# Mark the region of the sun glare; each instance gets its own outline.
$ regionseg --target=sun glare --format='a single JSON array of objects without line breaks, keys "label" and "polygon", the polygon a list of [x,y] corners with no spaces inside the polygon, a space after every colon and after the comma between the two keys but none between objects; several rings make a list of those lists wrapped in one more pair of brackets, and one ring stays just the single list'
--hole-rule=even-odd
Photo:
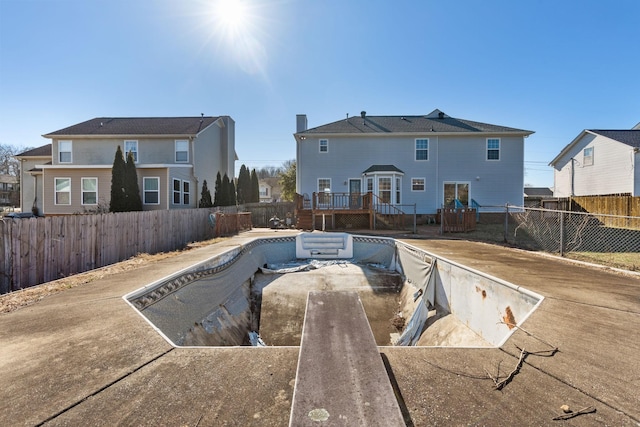
[{"label": "sun glare", "polygon": [[215,22],[228,33],[236,33],[244,31],[248,31],[249,21],[249,13],[246,1],[240,0],[217,0],[214,6]]},{"label": "sun glare", "polygon": [[258,0],[207,0],[209,5],[207,14],[210,27],[211,40],[215,40],[218,49],[225,52],[225,59],[232,59],[244,71],[251,74],[257,74],[264,73],[267,62],[266,50],[264,44],[265,35],[263,31],[264,17],[264,4]]}]

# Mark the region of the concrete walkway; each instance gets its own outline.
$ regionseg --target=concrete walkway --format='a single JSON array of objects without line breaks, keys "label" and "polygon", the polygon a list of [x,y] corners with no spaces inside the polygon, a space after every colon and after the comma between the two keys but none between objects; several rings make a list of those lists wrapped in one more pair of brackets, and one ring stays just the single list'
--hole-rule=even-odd
[{"label": "concrete walkway", "polygon": [[[288,425],[299,351],[297,347],[180,349],[171,347],[120,298],[124,294],[255,237],[284,234],[280,231],[249,232],[213,246],[191,250],[166,260],[142,266],[136,270],[113,275],[46,298],[31,306],[0,316],[0,425],[262,426],[284,426]],[[640,278],[546,256],[479,243],[434,239],[405,241],[416,246],[538,292],[547,298],[524,325],[501,349],[410,348],[380,347],[408,425],[513,425],[640,426]],[[487,373],[505,375],[514,369],[521,353],[518,347],[530,352],[518,373],[498,392]],[[575,411],[592,406],[597,411],[562,422],[552,420],[565,404]],[[550,345],[560,350],[551,356],[544,352]]]}]

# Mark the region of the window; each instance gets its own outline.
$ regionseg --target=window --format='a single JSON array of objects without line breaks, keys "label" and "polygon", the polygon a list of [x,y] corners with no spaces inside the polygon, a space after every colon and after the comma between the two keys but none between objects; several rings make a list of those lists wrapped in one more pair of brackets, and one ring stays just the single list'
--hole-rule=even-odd
[{"label": "window", "polygon": [[59,163],[72,163],[72,141],[58,141],[58,155],[59,155],[58,159]]},{"label": "window", "polygon": [[418,161],[424,161],[428,160],[428,150],[429,140],[427,139],[416,139],[415,142],[415,160]]},{"label": "window", "polygon": [[583,164],[584,166],[588,166],[593,165],[594,160],[593,155],[593,147],[588,147],[590,148],[585,148],[583,152]]},{"label": "window", "polygon": [[71,205],[71,178],[55,178],[55,205]]},{"label": "window", "polygon": [[264,186],[260,186],[259,191],[260,198],[261,197],[268,197],[269,195],[269,188]]},{"label": "window", "polygon": [[81,178],[82,205],[97,205],[97,198],[98,178]]},{"label": "window", "polygon": [[173,179],[173,204],[180,204],[181,200],[181,181],[178,179]]},{"label": "window", "polygon": [[318,180],[318,192],[330,192],[331,188],[331,179],[329,178],[321,178],[319,179]]},{"label": "window", "polygon": [[374,190],[374,182],[373,178],[367,178],[366,183],[367,192],[373,192]]},{"label": "window", "polygon": [[190,182],[188,181],[184,181],[182,182],[183,188],[183,204],[185,205],[189,205],[190,203]]},{"label": "window", "polygon": [[125,162],[128,157],[128,153],[131,152],[133,157],[134,162],[137,163],[138,161],[138,141],[134,140],[124,140],[125,150],[124,154],[125,158]]},{"label": "window", "polygon": [[396,198],[395,202],[396,204],[400,204],[401,202],[401,178],[397,177],[396,176],[395,183],[395,190]]},{"label": "window", "polygon": [[323,153],[327,153],[328,151],[328,140],[326,139],[320,139],[319,142],[319,152]]},{"label": "window", "polygon": [[412,178],[411,183],[411,187],[412,191],[425,191],[425,178]]},{"label": "window", "polygon": [[149,205],[160,205],[159,194],[159,182],[161,180],[157,177],[143,177],[143,192],[144,196],[143,203]]},{"label": "window", "polygon": [[378,180],[378,196],[383,203],[391,203],[391,187],[392,181],[390,177],[380,177]]},{"label": "window", "polygon": [[188,150],[188,140],[175,140],[175,161],[184,163],[189,161]]},{"label": "window", "polygon": [[331,180],[330,178],[318,178],[318,203],[330,203]]},{"label": "window", "polygon": [[500,139],[487,139],[487,160],[500,160]]}]

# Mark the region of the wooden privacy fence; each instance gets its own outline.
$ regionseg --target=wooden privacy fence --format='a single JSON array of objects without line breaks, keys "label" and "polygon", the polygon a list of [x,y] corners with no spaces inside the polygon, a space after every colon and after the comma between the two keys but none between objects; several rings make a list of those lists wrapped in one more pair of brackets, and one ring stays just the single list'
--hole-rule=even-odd
[{"label": "wooden privacy fence", "polygon": [[[586,212],[596,214],[611,215],[625,217],[640,217],[640,197],[624,196],[588,196],[572,197],[567,200],[570,206],[568,210],[579,212]],[[638,228],[638,224],[628,218],[603,218],[604,225],[612,227]]]},{"label": "wooden privacy fence", "polygon": [[285,224],[287,218],[291,218],[291,224],[295,224],[294,212],[296,206],[294,202],[277,202],[275,203],[255,203],[242,205],[242,207],[251,213],[251,222],[254,227],[270,227],[270,222],[271,218],[276,217],[280,219]]},{"label": "wooden privacy fence", "polygon": [[209,219],[214,228],[214,233],[216,237],[233,235],[242,230],[248,230],[252,228],[252,216],[251,212],[225,213],[219,211],[211,214]]},{"label": "wooden privacy fence", "polygon": [[[21,289],[122,261],[140,253],[156,253],[170,251],[185,247],[190,242],[206,240],[217,236],[210,222],[211,209],[190,209],[186,210],[166,210],[88,215],[78,215],[25,219],[0,219],[0,294]],[[236,226],[246,227],[245,221],[234,220]],[[226,224],[224,233],[232,233],[233,226]]]}]

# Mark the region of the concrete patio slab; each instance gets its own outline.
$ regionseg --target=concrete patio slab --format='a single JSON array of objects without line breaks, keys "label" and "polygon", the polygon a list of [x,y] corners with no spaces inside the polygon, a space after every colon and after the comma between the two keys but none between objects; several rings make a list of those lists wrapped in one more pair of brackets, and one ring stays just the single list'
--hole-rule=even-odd
[{"label": "concrete patio slab", "polygon": [[[163,261],[144,265],[132,271],[115,274],[46,298],[30,306],[0,316],[0,425],[101,425],[280,426],[288,424],[299,349],[295,347],[248,348],[173,348],[121,299],[124,294],[251,239],[284,233],[266,230],[260,233],[253,231],[212,246],[190,250]],[[510,425],[640,426],[640,277],[494,245],[456,240],[432,239],[404,239],[412,245],[524,287],[546,297],[539,308],[501,348],[475,349],[378,347],[388,367],[408,425]],[[487,372],[506,374],[516,366],[521,348],[533,353],[549,349],[549,344],[559,350],[550,357],[530,353],[513,379],[503,389],[497,391]],[[565,403],[575,410],[593,406],[596,412],[561,421],[552,421]]]}]

